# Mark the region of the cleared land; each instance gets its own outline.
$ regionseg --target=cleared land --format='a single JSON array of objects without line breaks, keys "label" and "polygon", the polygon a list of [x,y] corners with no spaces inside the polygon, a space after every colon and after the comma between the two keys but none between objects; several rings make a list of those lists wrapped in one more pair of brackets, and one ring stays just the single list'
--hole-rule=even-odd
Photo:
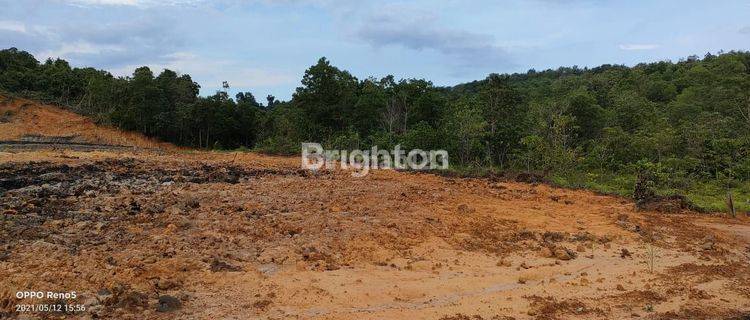
[{"label": "cleared land", "polygon": [[[743,217],[734,219],[715,214],[635,212],[632,200],[543,185],[481,179],[463,179],[380,170],[360,179],[341,171],[311,173],[299,169],[298,159],[239,153],[190,152],[171,147],[148,149],[160,145],[143,137],[118,136],[117,130],[100,128],[70,113],[46,105],[7,103],[0,110],[16,110],[0,126],[0,140],[15,140],[34,135],[52,137],[75,136],[76,142],[138,146],[142,148],[84,151],[63,147],[40,150],[0,149],[0,313],[12,317],[203,319],[291,318],[336,319],[517,319],[685,319],[738,319],[750,312],[750,219]],[[76,291],[80,296],[64,303],[86,304],[87,311],[73,314],[18,314],[14,305],[40,302],[14,298],[19,290]],[[68,122],[88,128],[78,133],[76,125],[64,126]]]}]

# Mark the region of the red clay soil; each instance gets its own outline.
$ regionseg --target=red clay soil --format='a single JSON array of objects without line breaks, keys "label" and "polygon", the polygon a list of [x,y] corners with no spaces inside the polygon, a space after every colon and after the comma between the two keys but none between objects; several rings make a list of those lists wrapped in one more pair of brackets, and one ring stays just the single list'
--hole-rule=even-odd
[{"label": "red clay soil", "polygon": [[[172,149],[162,153],[113,151],[85,152],[58,150],[0,152],[0,318],[222,319],[724,319],[739,318],[750,311],[750,221],[745,217],[733,219],[716,214],[636,212],[632,201],[585,191],[560,189],[544,185],[459,178],[381,170],[359,179],[343,171],[301,171],[297,158],[268,157],[252,153],[189,152]],[[17,305],[83,305],[85,312],[19,312]],[[77,292],[74,299],[18,299],[18,291]],[[43,135],[85,134],[73,132],[36,132]],[[43,118],[49,111],[34,111]]]}]

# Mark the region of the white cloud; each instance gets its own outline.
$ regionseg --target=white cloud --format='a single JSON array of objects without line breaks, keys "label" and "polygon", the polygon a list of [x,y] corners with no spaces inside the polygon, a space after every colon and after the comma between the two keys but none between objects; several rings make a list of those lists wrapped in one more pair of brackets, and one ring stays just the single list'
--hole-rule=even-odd
[{"label": "white cloud", "polygon": [[27,29],[24,23],[18,21],[0,20],[0,30],[7,31],[22,33],[27,33]]},{"label": "white cloud", "polygon": [[73,54],[100,54],[106,52],[112,52],[125,51],[125,49],[116,45],[104,45],[96,44],[84,41],[79,41],[72,43],[64,43],[58,48],[54,50],[42,51],[38,55],[45,57],[66,57]]},{"label": "white cloud", "polygon": [[659,47],[659,45],[655,44],[620,44],[619,47],[622,50],[626,50],[630,51],[635,50],[651,50],[655,49]]},{"label": "white cloud", "polygon": [[71,0],[70,2],[78,4],[89,5],[136,5],[140,2],[142,2],[143,1],[135,0]]},{"label": "white cloud", "polygon": [[748,26],[741,28],[739,31],[740,33],[745,34],[750,34],[750,26]]},{"label": "white cloud", "polygon": [[134,18],[124,22],[100,23],[84,20],[51,26],[16,23],[12,21],[0,21],[0,47],[16,47],[30,52],[42,61],[48,58],[62,58],[77,66],[90,66],[105,69],[149,63],[166,63],[172,60],[159,59],[181,50],[185,44],[183,34],[174,28],[174,18],[165,17],[160,19]]},{"label": "white cloud", "polygon": [[[253,67],[240,62],[222,59],[214,59],[202,57],[188,52],[179,52],[172,54],[166,55],[161,58],[169,62],[158,64],[147,64],[156,75],[164,69],[169,69],[184,74],[188,74],[205,88],[218,88],[223,81],[228,81],[231,87],[237,89],[261,88],[292,84],[298,81],[297,77],[288,73],[276,70]],[[139,64],[110,70],[114,75],[129,76]]]},{"label": "white cloud", "polygon": [[146,7],[164,6],[193,5],[202,2],[202,0],[62,0],[73,5],[80,6],[123,6]]}]

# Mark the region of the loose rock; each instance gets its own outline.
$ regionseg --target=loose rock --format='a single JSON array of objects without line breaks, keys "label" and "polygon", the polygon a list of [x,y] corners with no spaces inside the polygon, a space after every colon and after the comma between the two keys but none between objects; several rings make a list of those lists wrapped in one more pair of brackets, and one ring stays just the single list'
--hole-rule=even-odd
[{"label": "loose rock", "polygon": [[170,312],[178,309],[182,306],[182,302],[178,299],[172,296],[166,295],[159,296],[156,311],[161,312]]}]

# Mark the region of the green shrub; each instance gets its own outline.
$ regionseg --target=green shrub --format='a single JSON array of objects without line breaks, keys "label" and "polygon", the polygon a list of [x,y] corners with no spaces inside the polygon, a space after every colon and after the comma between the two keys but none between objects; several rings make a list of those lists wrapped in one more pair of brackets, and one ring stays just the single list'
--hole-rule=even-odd
[{"label": "green shrub", "polygon": [[280,155],[291,155],[296,154],[300,152],[300,143],[298,142],[292,141],[282,136],[274,136],[260,142],[256,148],[257,151],[262,153]]},{"label": "green shrub", "polygon": [[369,147],[364,145],[363,140],[357,132],[351,128],[350,129],[337,135],[330,139],[324,144],[327,149],[344,150],[352,150],[366,148],[364,149],[369,149]]}]

